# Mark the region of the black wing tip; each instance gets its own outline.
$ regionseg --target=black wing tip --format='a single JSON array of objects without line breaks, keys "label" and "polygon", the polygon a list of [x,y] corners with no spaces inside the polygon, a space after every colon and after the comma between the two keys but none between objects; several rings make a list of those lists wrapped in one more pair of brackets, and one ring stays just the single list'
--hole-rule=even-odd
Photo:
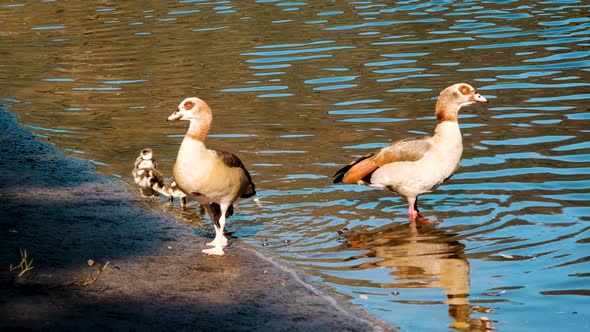
[{"label": "black wing tip", "polygon": [[256,192],[254,188],[253,187],[251,191],[248,191],[244,193],[239,197],[243,198],[248,198],[252,197],[256,195]]},{"label": "black wing tip", "polygon": [[245,192],[240,195],[240,198],[249,198],[255,196],[256,194],[255,184],[251,182],[249,186]]},{"label": "black wing tip", "polygon": [[350,168],[352,166],[348,165],[343,168],[337,171],[333,176],[333,183],[335,184],[343,182],[344,177],[347,172]]},{"label": "black wing tip", "polygon": [[343,182],[343,180],[347,172],[355,165],[363,160],[371,157],[375,155],[375,153],[369,153],[359,158],[347,165],[338,170],[333,176],[334,178],[333,182],[334,184]]}]

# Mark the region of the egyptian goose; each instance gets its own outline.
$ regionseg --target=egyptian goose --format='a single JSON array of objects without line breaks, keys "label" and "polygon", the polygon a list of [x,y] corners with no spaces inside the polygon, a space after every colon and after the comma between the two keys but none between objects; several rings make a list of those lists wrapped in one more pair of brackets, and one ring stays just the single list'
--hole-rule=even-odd
[{"label": "egyptian goose", "polygon": [[173,201],[174,196],[175,197],[179,198],[180,205],[183,209],[186,205],[186,197],[187,195],[177,186],[176,181],[172,181],[171,183],[165,183],[163,189],[157,191],[161,192],[165,192],[166,194],[169,198],[169,201],[172,205]]},{"label": "egyptian goose", "polygon": [[224,234],[224,228],[229,209],[238,198],[247,198],[255,195],[255,186],[249,173],[239,158],[235,155],[228,152],[208,149],[205,145],[206,137],[210,129],[212,121],[212,112],[209,106],[201,99],[194,97],[184,99],[179,105],[177,110],[166,119],[169,121],[186,120],[190,121],[189,129],[181,144],[173,170],[173,176],[178,186],[183,192],[199,201],[206,209],[214,224],[216,234],[214,240],[206,244],[214,247],[202,251],[209,255],[224,255],[223,247],[227,245],[227,240]]},{"label": "egyptian goose", "polygon": [[155,189],[153,187],[153,183],[163,182],[163,176],[157,169],[158,165],[156,161],[153,157],[153,152],[151,148],[146,148],[141,150],[139,155],[136,159],[132,173],[135,182],[139,187],[139,192],[142,197],[150,197],[155,195]]},{"label": "egyptian goose", "polygon": [[136,183],[139,186],[141,197],[150,197],[158,193],[168,197],[171,204],[174,197],[178,197],[182,208],[186,205],[186,195],[179,189],[174,180],[170,183],[166,183],[162,174],[158,169],[157,171],[158,164],[153,156],[153,150],[149,148],[144,148],[136,159],[132,174]]},{"label": "egyptian goose", "polygon": [[334,176],[334,183],[355,183],[389,190],[398,194],[406,199],[409,206],[408,211],[409,218],[413,223],[419,216],[422,221],[428,221],[420,217],[417,203],[419,195],[433,190],[450,178],[459,167],[463,148],[462,143],[462,137],[458,122],[458,113],[461,107],[477,103],[484,103],[488,100],[477,93],[473,87],[464,83],[459,83],[446,88],[440,94],[436,103],[435,112],[437,120],[437,125],[433,136],[410,138],[398,141],[374,153],[367,154],[336,172]]}]

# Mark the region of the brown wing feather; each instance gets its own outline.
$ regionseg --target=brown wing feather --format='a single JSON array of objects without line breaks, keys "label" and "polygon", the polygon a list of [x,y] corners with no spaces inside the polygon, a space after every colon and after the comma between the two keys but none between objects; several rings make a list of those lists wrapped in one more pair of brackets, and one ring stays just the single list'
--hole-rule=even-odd
[{"label": "brown wing feather", "polygon": [[432,144],[430,136],[424,136],[426,137],[410,138],[394,142],[394,143],[389,146],[382,149],[372,158],[373,162],[379,167],[392,162],[413,161],[421,159]]},{"label": "brown wing feather", "polygon": [[337,183],[341,182],[346,183],[357,183],[362,180],[368,177],[372,172],[378,168],[370,159],[376,154],[370,153],[354,161],[348,165],[342,168],[335,173],[333,183]]},{"label": "brown wing feather", "polygon": [[253,196],[256,194],[255,185],[252,180],[252,178],[250,174],[241,161],[237,156],[232,153],[225,151],[218,150],[214,150],[221,159],[226,166],[231,167],[240,167],[244,172],[249,182],[249,184],[245,191],[241,194],[240,198],[248,198]]},{"label": "brown wing feather", "polygon": [[378,167],[372,160],[372,158],[367,158],[357,163],[352,167],[349,170],[344,176],[342,180],[343,183],[349,183],[370,182],[370,179],[368,179],[370,176]]},{"label": "brown wing feather", "polygon": [[246,168],[242,164],[242,169],[245,173],[249,182],[249,184],[245,191],[244,191],[240,197],[243,198],[248,198],[253,196],[256,194],[255,185],[250,174]]},{"label": "brown wing feather", "polygon": [[432,145],[431,138],[427,136],[418,138],[410,138],[398,141],[380,150],[376,153],[371,153],[360,158],[336,172],[333,183],[370,183],[370,178],[373,172],[380,167],[388,163],[406,161],[415,161],[420,159]]}]

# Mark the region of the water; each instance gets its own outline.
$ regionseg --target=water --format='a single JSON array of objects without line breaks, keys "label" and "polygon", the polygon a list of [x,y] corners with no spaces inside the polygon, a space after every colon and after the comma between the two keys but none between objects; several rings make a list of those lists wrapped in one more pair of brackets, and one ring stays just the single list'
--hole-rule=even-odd
[{"label": "water", "polygon": [[[229,225],[235,236],[294,265],[327,288],[379,318],[408,331],[447,331],[451,322],[477,322],[486,315],[500,331],[588,330],[590,224],[590,152],[588,121],[590,117],[590,5],[582,1],[471,1],[467,2],[367,1],[111,1],[66,1],[13,1],[0,4],[0,101],[19,115],[23,125],[68,153],[90,160],[97,169],[131,184],[130,173],[135,157],[144,146],[153,148],[165,174],[169,174],[187,124],[164,122],[183,98],[195,95],[207,101],[214,110],[214,127],[207,144],[237,153],[251,170],[259,190],[260,204],[245,201]],[[350,160],[402,138],[431,133],[435,124],[433,113],[435,98],[443,87],[463,81],[474,85],[491,103],[462,109],[460,121],[465,143],[461,169],[449,183],[420,199],[424,215],[445,221],[436,225],[419,225],[417,234],[410,231],[404,200],[387,192],[354,185],[331,185],[331,175]],[[199,220],[194,204],[187,212],[170,211],[181,219],[193,222],[197,232],[211,232],[210,222]]]}]

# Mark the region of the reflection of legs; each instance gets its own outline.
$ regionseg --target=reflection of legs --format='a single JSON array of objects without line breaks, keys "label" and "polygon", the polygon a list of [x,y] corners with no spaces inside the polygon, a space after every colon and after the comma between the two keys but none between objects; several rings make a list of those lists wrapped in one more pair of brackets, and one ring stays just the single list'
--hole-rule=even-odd
[{"label": "reflection of legs", "polygon": [[[467,329],[481,331],[488,331],[493,329],[491,321],[484,317],[476,318],[471,318],[470,315],[475,310],[469,303],[470,281],[470,266],[468,261],[464,259],[452,258],[440,260],[440,286],[442,286],[447,296],[445,303],[450,307],[448,308],[449,316],[455,321],[449,325],[457,329]],[[482,307],[483,310],[488,310]]]},{"label": "reflection of legs", "polygon": [[216,234],[214,240],[208,243],[206,243],[210,246],[214,247],[210,249],[205,249],[201,251],[209,255],[224,255],[223,247],[228,245],[228,241],[224,234],[224,229],[226,218],[226,213],[229,206],[228,204],[220,204],[220,208],[221,212],[218,221],[210,205],[205,206],[210,216],[214,222],[214,225]]},{"label": "reflection of legs", "polygon": [[155,193],[154,192],[151,188],[139,188],[139,193],[142,198],[153,198]]}]

